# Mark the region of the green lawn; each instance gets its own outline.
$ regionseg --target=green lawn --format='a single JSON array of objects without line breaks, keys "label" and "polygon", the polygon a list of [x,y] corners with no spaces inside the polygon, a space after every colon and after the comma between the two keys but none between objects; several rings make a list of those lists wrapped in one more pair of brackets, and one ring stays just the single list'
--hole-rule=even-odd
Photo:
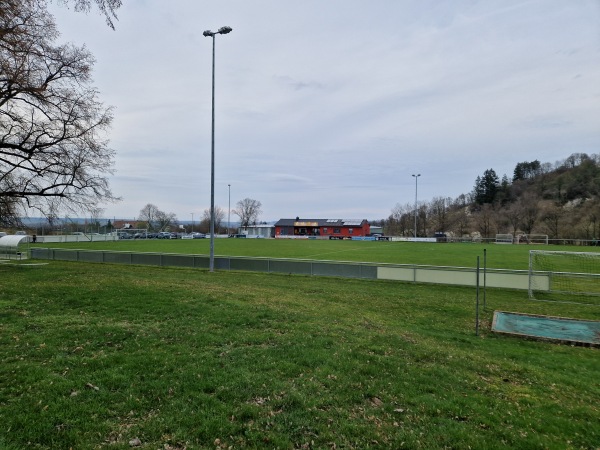
[{"label": "green lawn", "polygon": [[[475,291],[468,288],[359,280],[116,265],[55,262],[39,267],[0,265],[0,449],[104,448],[127,449],[139,439],[141,449],[218,448],[417,448],[597,448],[600,441],[600,359],[598,350],[502,337],[488,332],[493,309],[598,319],[600,310],[588,306],[527,301],[526,293],[487,289],[487,310],[482,312],[480,337],[474,335]],[[387,249],[417,253],[428,248],[420,245],[391,247]],[[351,242],[339,242],[326,248],[329,252],[349,250]],[[453,246],[472,255],[483,246]],[[218,250],[238,242],[218,241]],[[185,240],[168,244],[187,248]],[[144,248],[152,243],[131,243]],[[262,245],[245,241],[242,246]]]},{"label": "green lawn", "polygon": [[[528,269],[529,250],[596,251],[595,247],[484,244],[466,243],[423,243],[372,241],[288,240],[284,239],[215,239],[215,255],[289,258],[386,263],[476,267],[478,255],[482,266],[484,248],[487,254],[487,267],[503,269]],[[57,244],[36,244],[42,247],[118,250],[148,252],[199,254],[209,254],[209,239],[191,240],[126,240],[107,242],[88,242]]]}]

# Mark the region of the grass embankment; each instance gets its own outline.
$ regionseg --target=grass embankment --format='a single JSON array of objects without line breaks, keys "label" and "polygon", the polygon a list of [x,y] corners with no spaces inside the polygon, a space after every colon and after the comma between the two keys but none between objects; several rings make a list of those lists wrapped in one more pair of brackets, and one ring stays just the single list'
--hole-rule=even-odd
[{"label": "grass embankment", "polygon": [[[372,241],[288,240],[284,239],[215,239],[215,255],[306,259],[403,264],[414,264],[463,267],[476,267],[478,255],[483,267],[483,251],[487,250],[487,267],[501,269],[514,269],[527,270],[529,262],[529,250],[594,251],[598,249],[593,247],[485,244],[469,243],[424,243]],[[51,244],[36,244],[42,247],[71,248],[83,249],[192,254],[209,254],[209,239],[179,240],[127,240],[100,242],[86,242]]]},{"label": "grass embankment", "polygon": [[130,442],[146,448],[460,448],[596,448],[600,440],[600,388],[597,382],[600,365],[598,350],[496,336],[488,333],[492,310],[498,309],[598,319],[598,308],[526,301],[526,293],[488,290],[480,337],[474,335],[474,289],[341,279],[128,266],[52,262],[47,266],[35,268],[0,266],[0,424],[0,448],[130,448]]}]

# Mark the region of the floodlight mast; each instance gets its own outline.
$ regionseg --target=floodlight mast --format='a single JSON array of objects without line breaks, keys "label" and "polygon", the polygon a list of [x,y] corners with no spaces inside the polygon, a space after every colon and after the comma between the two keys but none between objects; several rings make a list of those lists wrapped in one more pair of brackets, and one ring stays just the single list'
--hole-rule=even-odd
[{"label": "floodlight mast", "polygon": [[415,207],[414,228],[414,236],[416,242],[417,234],[417,216],[418,212],[417,207],[417,197],[418,179],[421,175],[420,173],[418,174],[412,174],[412,177],[415,177]]},{"label": "floodlight mast", "polygon": [[210,218],[210,248],[209,269],[210,273],[214,271],[214,241],[215,215],[214,198],[215,172],[214,168],[215,164],[215,152],[214,148],[215,126],[215,36],[218,34],[227,34],[231,32],[232,28],[228,26],[222,26],[218,31],[214,32],[207,30],[202,33],[206,37],[212,37],[212,116],[211,139],[211,195]]},{"label": "floodlight mast", "polygon": [[209,30],[204,31],[203,34],[206,37],[213,37],[217,34],[227,34],[231,32],[232,28],[228,26],[224,26],[220,28],[219,27],[219,31],[213,32]]}]

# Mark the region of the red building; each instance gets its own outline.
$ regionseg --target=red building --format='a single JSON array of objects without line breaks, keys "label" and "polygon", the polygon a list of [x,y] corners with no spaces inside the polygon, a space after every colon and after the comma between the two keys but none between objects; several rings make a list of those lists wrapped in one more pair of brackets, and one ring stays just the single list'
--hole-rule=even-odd
[{"label": "red building", "polygon": [[296,219],[280,219],[275,225],[275,238],[298,238],[302,237],[324,239],[349,239],[353,237],[364,237],[370,235],[370,225],[367,220],[318,219],[301,219],[297,217]]}]

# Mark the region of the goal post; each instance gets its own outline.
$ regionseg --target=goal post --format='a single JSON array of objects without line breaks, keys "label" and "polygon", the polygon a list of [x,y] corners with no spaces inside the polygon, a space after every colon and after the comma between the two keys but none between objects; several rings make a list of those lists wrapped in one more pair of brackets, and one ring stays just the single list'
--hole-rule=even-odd
[{"label": "goal post", "polygon": [[547,245],[549,244],[548,235],[540,234],[530,234],[526,237],[528,238],[530,244],[540,244]]},{"label": "goal post", "polygon": [[[574,296],[581,296],[600,297],[600,253],[582,252],[530,250],[529,257],[529,297],[533,299],[568,299]],[[594,303],[600,303],[600,300],[594,300]]]},{"label": "goal post", "polygon": [[512,234],[496,234],[495,243],[498,244],[513,244],[514,238]]},{"label": "goal post", "polygon": [[540,234],[518,234],[515,242],[521,244],[537,244],[548,245],[549,243],[548,235]]}]

